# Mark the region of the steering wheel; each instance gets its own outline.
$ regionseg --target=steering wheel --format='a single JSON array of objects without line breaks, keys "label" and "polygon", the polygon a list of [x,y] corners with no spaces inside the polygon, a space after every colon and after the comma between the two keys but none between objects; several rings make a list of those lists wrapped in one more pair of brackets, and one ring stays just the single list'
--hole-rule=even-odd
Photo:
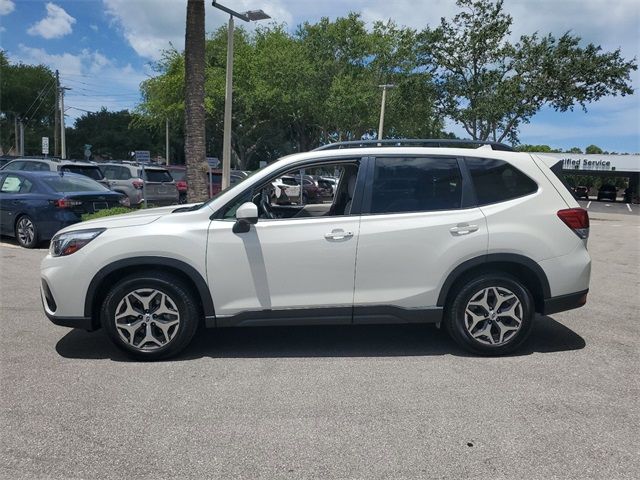
[{"label": "steering wheel", "polygon": [[260,200],[260,206],[263,213],[266,218],[271,219],[276,218],[274,213],[271,207],[269,193],[267,189],[263,189],[261,193]]}]

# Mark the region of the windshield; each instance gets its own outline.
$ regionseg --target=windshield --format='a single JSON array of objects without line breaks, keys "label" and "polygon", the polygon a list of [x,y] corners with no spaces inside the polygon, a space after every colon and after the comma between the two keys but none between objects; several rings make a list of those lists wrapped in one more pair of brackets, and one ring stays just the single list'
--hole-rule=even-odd
[{"label": "windshield", "polygon": [[95,166],[64,165],[60,169],[61,171],[66,172],[73,173],[86,176],[95,180],[100,180],[105,179],[99,167]]},{"label": "windshield", "polygon": [[41,179],[48,187],[56,192],[62,193],[71,192],[85,192],[89,191],[98,192],[109,192],[110,190],[92,179],[83,177],[59,176],[48,176]]}]

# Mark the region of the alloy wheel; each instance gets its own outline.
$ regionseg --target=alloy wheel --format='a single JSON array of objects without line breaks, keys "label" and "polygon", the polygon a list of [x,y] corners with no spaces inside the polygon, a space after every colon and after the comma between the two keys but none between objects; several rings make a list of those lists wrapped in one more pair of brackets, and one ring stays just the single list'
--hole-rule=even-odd
[{"label": "alloy wheel", "polygon": [[127,344],[137,349],[146,351],[159,349],[169,344],[175,337],[180,325],[180,314],[174,300],[165,293],[159,290],[147,288],[135,290],[125,295],[119,303],[116,309],[114,319],[116,329],[121,339]]},{"label": "alloy wheel", "polygon": [[17,233],[19,242],[23,245],[30,245],[33,241],[35,237],[35,228],[32,221],[27,217],[22,217],[18,222],[17,229]]},{"label": "alloy wheel", "polygon": [[465,319],[464,324],[467,331],[475,340],[481,343],[493,346],[498,346],[506,344],[514,337],[521,327],[523,319],[523,307],[517,296],[507,288],[501,287],[487,287],[475,293],[468,302],[465,311]]}]

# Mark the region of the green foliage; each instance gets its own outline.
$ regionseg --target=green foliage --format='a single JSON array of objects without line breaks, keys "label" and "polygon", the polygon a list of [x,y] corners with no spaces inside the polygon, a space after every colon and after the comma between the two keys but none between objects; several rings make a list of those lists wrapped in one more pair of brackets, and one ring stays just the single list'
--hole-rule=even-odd
[{"label": "green foliage", "polygon": [[568,153],[582,154],[583,153],[581,149],[578,147],[573,147],[565,151]]},{"label": "green foliage", "polygon": [[114,207],[109,209],[100,210],[94,213],[88,214],[84,214],[81,216],[81,220],[84,221],[96,219],[111,216],[129,213],[133,210],[131,208],[121,207]]},{"label": "green foliage", "polygon": [[[392,22],[378,23],[369,31],[357,13],[333,21],[323,17],[317,24],[304,23],[292,34],[279,24],[258,28],[252,35],[240,28],[235,29],[234,46],[234,90],[232,144],[232,161],[237,168],[255,168],[259,160],[270,161],[289,153],[308,150],[328,141],[356,139],[376,132],[380,110],[381,92],[378,84],[393,83],[397,87],[388,91],[385,124],[385,137],[442,137],[443,120],[435,109],[435,90],[430,74],[418,68],[417,34],[414,30],[399,27]],[[159,125],[165,117],[175,118],[175,123],[182,120],[184,99],[184,62],[182,54],[170,50],[156,66],[159,75],[142,84],[143,101],[138,110],[139,118],[136,122]],[[206,101],[207,155],[221,157],[225,80],[227,35],[226,28],[221,28],[212,34],[206,44]]]},{"label": "green foliage", "polygon": [[521,152],[536,152],[555,153],[559,153],[562,151],[559,149],[554,149],[547,145],[541,145],[519,144],[515,149]]},{"label": "green foliage", "polygon": [[129,159],[131,151],[140,150],[148,150],[162,153],[164,149],[164,138],[158,130],[147,124],[134,122],[134,116],[126,110],[111,113],[104,108],[98,112],[85,114],[77,119],[73,129],[67,129],[67,147],[69,158],[84,159],[84,144],[91,144],[92,159]]},{"label": "green foliage", "polygon": [[585,153],[590,154],[602,154],[604,153],[602,149],[601,148],[597,146],[592,144],[592,145],[587,146],[585,150]]},{"label": "green foliage", "polygon": [[[54,73],[47,67],[40,65],[11,64],[6,57],[4,51],[0,50],[0,146],[5,153],[15,146],[14,120],[16,116],[24,118],[25,128],[25,154],[41,154],[41,136],[53,136],[55,93],[55,80]],[[50,143],[53,150],[53,138]]]},{"label": "green foliage", "polygon": [[420,35],[423,68],[431,72],[436,77],[440,111],[448,117],[461,124],[473,139],[518,142],[518,132],[521,125],[527,123],[544,106],[550,106],[558,111],[572,110],[577,104],[586,111],[586,105],[605,96],[628,95],[633,93],[630,83],[630,73],[638,68],[635,60],[627,61],[622,58],[620,50],[603,53],[600,47],[592,44],[581,46],[581,38],[567,33],[556,39],[553,35],[523,35],[515,44],[508,40],[513,17],[503,11],[503,0],[456,0],[461,11],[450,20],[443,19],[436,29],[426,28]]}]

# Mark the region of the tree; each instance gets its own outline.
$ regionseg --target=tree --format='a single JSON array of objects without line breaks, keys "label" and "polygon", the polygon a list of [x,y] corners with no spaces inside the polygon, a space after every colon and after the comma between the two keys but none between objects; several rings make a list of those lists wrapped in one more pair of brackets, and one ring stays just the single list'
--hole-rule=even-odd
[{"label": "tree", "polygon": [[206,173],[208,167],[205,159],[206,155],[205,124],[205,92],[204,88],[205,80],[205,13],[204,0],[188,0],[187,5],[185,45],[185,144],[186,178],[189,185],[188,196],[188,202],[198,202],[203,201],[208,197]]},{"label": "tree", "polygon": [[444,18],[436,29],[426,28],[420,35],[423,67],[434,74],[439,89],[440,109],[443,114],[462,125],[472,139],[518,142],[519,127],[528,122],[544,106],[549,106],[558,111],[568,111],[579,105],[586,111],[586,105],[605,96],[628,95],[633,93],[630,83],[630,72],[637,69],[636,60],[624,61],[619,50],[603,53],[601,47],[591,44],[580,46],[580,38],[566,33],[559,38],[550,35],[523,35],[515,44],[508,40],[513,17],[503,11],[503,0],[456,0],[461,10],[451,21]]},{"label": "tree", "polygon": [[91,144],[92,159],[118,159],[122,160],[130,158],[130,152],[137,150],[148,150],[154,152],[162,152],[164,147],[164,139],[160,132],[148,126],[134,122],[135,116],[126,110],[111,112],[103,108],[99,111],[94,113],[86,113],[75,121],[74,128],[67,128],[67,149],[69,158],[84,159],[84,144]]},{"label": "tree", "polygon": [[[398,86],[388,94],[385,135],[395,137],[442,137],[443,120],[435,110],[436,93],[431,75],[418,69],[418,55],[415,30],[397,27],[393,22],[375,24],[373,30],[368,30],[357,13],[332,21],[325,17],[315,24],[303,23],[291,34],[281,25],[260,27],[250,34],[240,27],[234,30],[234,103],[232,123],[232,165],[239,169],[256,168],[260,160],[270,161],[296,151],[306,151],[324,143],[340,140],[359,139],[377,128],[381,94],[378,84],[390,82]],[[184,55],[171,49],[156,66],[157,76],[146,81],[141,85],[143,101],[137,110],[141,121],[160,126],[166,116],[184,114]],[[219,154],[222,144],[227,35],[226,27],[221,27],[206,40],[205,96],[207,152],[211,155]]]},{"label": "tree", "polygon": [[547,145],[539,145],[521,144],[516,147],[516,151],[525,152],[551,153],[559,153],[562,151],[558,149],[554,149]]},{"label": "tree", "polygon": [[581,149],[578,147],[573,147],[565,151],[568,153],[582,154],[583,153]]},{"label": "tree", "polygon": [[587,154],[603,154],[603,150],[599,147],[593,144],[586,147],[585,152]]},{"label": "tree", "polygon": [[0,50],[0,148],[4,151],[9,151],[15,147],[15,136],[14,121],[16,117],[23,118],[25,129],[25,154],[41,154],[41,136],[53,136],[55,93],[55,76],[49,68],[43,65],[11,64],[2,50]]}]

